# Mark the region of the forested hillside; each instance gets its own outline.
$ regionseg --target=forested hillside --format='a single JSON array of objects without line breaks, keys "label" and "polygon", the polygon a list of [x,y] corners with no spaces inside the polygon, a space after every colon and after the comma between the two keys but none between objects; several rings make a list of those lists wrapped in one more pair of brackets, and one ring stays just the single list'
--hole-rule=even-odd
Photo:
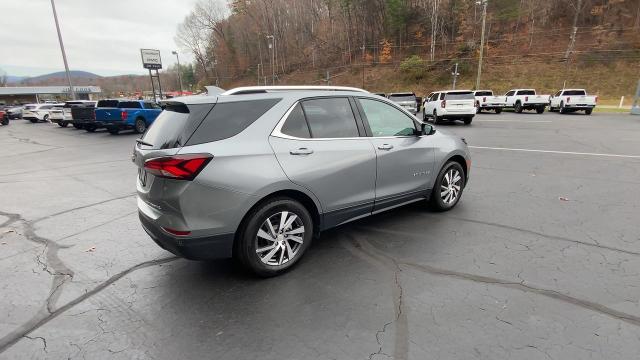
[{"label": "forested hillside", "polygon": [[[178,29],[176,40],[195,55],[196,75],[201,85],[219,82],[222,86],[241,84],[272,83],[272,70],[276,75],[276,83],[309,82],[357,85],[376,90],[419,86],[424,91],[449,84],[454,63],[459,63],[460,83],[468,88],[474,86],[480,43],[482,5],[470,0],[236,0],[229,2],[212,0],[201,0]],[[487,13],[485,59],[482,86],[534,86],[556,88],[566,80],[568,84],[605,87],[611,96],[635,87],[640,57],[640,0],[489,0]],[[615,74],[624,81],[613,82],[606,74]]]}]

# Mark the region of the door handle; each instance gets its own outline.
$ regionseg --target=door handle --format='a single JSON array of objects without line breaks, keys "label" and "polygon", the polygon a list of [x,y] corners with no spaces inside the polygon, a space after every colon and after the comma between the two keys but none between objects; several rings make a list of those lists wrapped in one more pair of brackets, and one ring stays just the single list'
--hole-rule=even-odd
[{"label": "door handle", "polygon": [[309,155],[313,153],[313,151],[312,149],[304,148],[300,148],[295,150],[290,150],[290,154],[293,155]]},{"label": "door handle", "polygon": [[388,144],[385,144],[378,146],[378,149],[381,150],[389,150],[393,149],[393,145]]}]

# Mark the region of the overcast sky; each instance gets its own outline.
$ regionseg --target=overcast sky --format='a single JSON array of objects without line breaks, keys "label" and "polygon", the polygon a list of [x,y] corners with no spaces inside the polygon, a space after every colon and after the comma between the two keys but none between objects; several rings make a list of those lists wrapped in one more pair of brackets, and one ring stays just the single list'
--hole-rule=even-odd
[{"label": "overcast sky", "polygon": [[[180,50],[174,40],[177,26],[192,9],[197,0],[55,0],[59,20],[70,69],[88,71],[105,76],[124,74],[146,73],[141,64],[140,48],[149,48],[160,49],[164,68],[175,63],[175,56],[171,54],[171,50]],[[57,38],[50,0],[0,0],[0,68],[9,75],[20,76],[32,76],[65,70]],[[180,52],[180,58],[182,63],[192,60],[189,52]]]}]

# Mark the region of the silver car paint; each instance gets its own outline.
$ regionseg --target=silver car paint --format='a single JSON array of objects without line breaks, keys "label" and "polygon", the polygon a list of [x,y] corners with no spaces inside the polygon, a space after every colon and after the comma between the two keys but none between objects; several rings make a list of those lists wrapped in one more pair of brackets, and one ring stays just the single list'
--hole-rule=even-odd
[{"label": "silver car paint", "polygon": [[[468,149],[460,138],[439,129],[432,135],[391,138],[360,138],[352,140],[297,140],[278,138],[271,135],[287,111],[300,99],[322,96],[354,96],[354,92],[302,92],[301,91],[264,94],[177,98],[187,104],[241,101],[270,97],[283,99],[242,132],[228,139],[176,149],[144,151],[137,145],[134,151],[135,163],[140,167],[150,158],[175,154],[202,153],[212,154],[214,158],[193,181],[176,181],[148,176],[145,187],[138,177],[137,186],[140,212],[154,221],[156,226],[191,231],[191,237],[199,237],[235,233],[240,223],[249,210],[261,200],[273,193],[281,191],[298,191],[311,199],[321,215],[352,206],[372,203],[379,196],[391,196],[400,193],[431,189],[439,170],[448,159],[455,155],[469,159]],[[314,154],[308,157],[290,155],[289,151],[304,146],[303,141],[307,146],[313,142]],[[381,143],[393,142],[394,150],[381,154],[377,147]],[[386,103],[417,119],[386,98]],[[379,96],[358,93],[356,97],[370,97],[380,100]],[[375,187],[377,177],[380,188]]]}]

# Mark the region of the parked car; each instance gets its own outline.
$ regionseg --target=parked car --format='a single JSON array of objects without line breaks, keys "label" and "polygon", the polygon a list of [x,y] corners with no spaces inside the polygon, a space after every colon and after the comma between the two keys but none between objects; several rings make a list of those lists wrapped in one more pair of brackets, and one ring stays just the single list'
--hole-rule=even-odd
[{"label": "parked car", "polygon": [[62,127],[66,127],[73,122],[72,107],[86,107],[87,105],[91,106],[91,105],[95,106],[96,101],[76,100],[72,101],[68,101],[61,105],[55,106],[51,109],[50,120],[55,123]]},{"label": "parked car", "polygon": [[112,134],[118,134],[120,130],[131,129],[138,133],[144,133],[149,125],[153,123],[162,110],[160,106],[154,102],[141,100],[117,100],[101,100],[97,102],[94,120],[86,122],[83,125],[85,130],[92,132],[99,128],[104,127]]},{"label": "parked car", "polygon": [[0,109],[0,125],[9,125],[9,118],[7,113],[6,110],[2,109]]},{"label": "parked car", "polygon": [[89,123],[93,124],[95,121],[95,109],[97,102],[87,102],[81,105],[72,107],[71,109],[71,116],[72,120],[71,123],[74,128],[79,129],[84,129],[84,124]]},{"label": "parked car", "polygon": [[54,104],[26,104],[24,108],[22,115],[23,119],[31,121],[32,123],[36,123],[40,121],[49,121],[50,117],[50,110],[53,108]]},{"label": "parked car", "polygon": [[522,113],[523,110],[535,110],[539,114],[544,113],[545,107],[548,105],[550,96],[548,95],[537,95],[535,89],[512,89],[504,95],[505,98],[506,108],[513,108],[516,113]]},{"label": "parked car", "polygon": [[377,95],[385,98],[387,97],[385,93],[384,93],[378,92],[380,93],[374,93],[372,94]]},{"label": "parked car", "polygon": [[470,90],[451,90],[447,91],[441,91],[432,93],[426,98],[423,106],[422,117],[425,122],[430,118],[437,124],[444,120],[462,120],[466,125],[471,124],[473,118],[476,113],[474,93]]},{"label": "parked car", "polygon": [[396,103],[414,115],[416,115],[418,110],[417,101],[416,95],[412,92],[406,92],[402,93],[392,93],[388,94],[387,98],[392,101]]},{"label": "parked car", "polygon": [[168,101],[164,111],[135,146],[132,160],[138,167],[137,187],[139,216],[144,229],[158,245],[177,255],[191,259],[208,259],[233,256],[260,276],[277,275],[295,264],[321,232],[347,222],[416,201],[427,201],[438,211],[451,210],[458,202],[469,178],[470,158],[465,139],[421,122],[394,102],[363,91],[297,90],[282,86],[279,91],[241,95],[193,96]]},{"label": "parked car", "polygon": [[22,117],[22,113],[23,109],[22,106],[11,106],[5,109],[5,110],[10,120],[17,119],[21,119]]},{"label": "parked car", "polygon": [[549,103],[549,111],[558,111],[563,114],[565,113],[579,111],[585,111],[585,115],[590,115],[597,104],[598,96],[589,96],[585,89],[563,89],[551,96]]},{"label": "parked car", "polygon": [[501,114],[502,110],[506,105],[504,97],[494,96],[493,91],[491,90],[475,90],[474,93],[475,100],[477,112],[481,114],[482,110],[493,110],[497,114]]}]

